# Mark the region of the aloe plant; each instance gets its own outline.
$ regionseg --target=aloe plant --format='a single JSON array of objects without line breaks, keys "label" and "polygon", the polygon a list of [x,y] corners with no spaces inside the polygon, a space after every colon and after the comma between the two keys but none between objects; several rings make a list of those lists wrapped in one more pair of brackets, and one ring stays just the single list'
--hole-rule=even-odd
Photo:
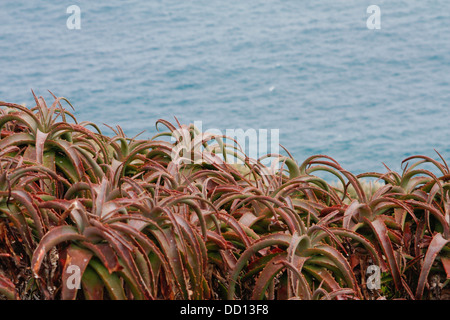
[{"label": "aloe plant", "polygon": [[[202,133],[193,125],[173,124],[160,118],[156,123],[158,129],[166,128],[150,139],[128,138],[120,127],[110,127],[112,136],[105,135],[93,122],[79,122],[62,104],[73,107],[67,99],[53,96],[54,102],[48,107],[44,99],[33,94],[35,106],[29,109],[21,105],[0,101],[0,299],[334,299],[425,299],[436,296],[433,287],[448,290],[450,242],[450,171],[444,159],[439,155],[440,161],[424,156],[408,157],[403,172],[365,173],[356,176],[342,168],[336,160],[325,155],[314,155],[299,163],[287,152],[288,156],[269,154],[259,159],[250,159],[233,138]],[[381,286],[380,290],[367,288],[366,269],[373,264],[381,269]],[[277,172],[262,165],[262,159],[273,157],[282,163]],[[328,172],[338,179],[338,184],[331,184],[313,174],[318,171]],[[80,289],[73,285],[73,270],[78,270]],[[421,168],[424,163],[434,165],[438,174]],[[368,178],[377,178],[380,183],[369,186],[363,181]]]}]

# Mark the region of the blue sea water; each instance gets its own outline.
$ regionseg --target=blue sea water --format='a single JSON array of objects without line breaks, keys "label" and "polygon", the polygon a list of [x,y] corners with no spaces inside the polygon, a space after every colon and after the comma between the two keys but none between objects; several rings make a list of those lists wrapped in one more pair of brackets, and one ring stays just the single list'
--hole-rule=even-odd
[{"label": "blue sea water", "polygon": [[[78,119],[121,126],[130,137],[146,129],[142,137],[152,137],[156,132],[155,123],[160,117],[172,121],[175,115],[183,124],[201,120],[204,128],[280,129],[280,143],[288,149],[299,162],[314,154],[326,154],[335,158],[345,168],[355,173],[370,171],[386,172],[381,162],[399,171],[401,162],[407,155],[422,154],[437,158],[434,147],[450,161],[450,74],[450,0],[427,1],[337,0],[307,1],[294,0],[204,1],[155,0],[147,1],[49,1],[1,0],[0,8],[0,100],[33,105],[30,89],[50,100],[49,90],[59,96],[67,97],[75,107]],[[381,30],[370,30],[366,27],[367,7],[374,4],[381,8]],[[81,30],[68,30],[66,8],[77,4],[81,10]]]}]

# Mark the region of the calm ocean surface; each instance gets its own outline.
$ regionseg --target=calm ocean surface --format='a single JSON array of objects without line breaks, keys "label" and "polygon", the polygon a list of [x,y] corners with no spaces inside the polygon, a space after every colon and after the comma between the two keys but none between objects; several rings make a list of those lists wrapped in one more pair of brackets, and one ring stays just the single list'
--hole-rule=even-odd
[{"label": "calm ocean surface", "polygon": [[[385,171],[382,162],[397,170],[405,157],[421,153],[436,158],[434,147],[450,161],[450,0],[427,1],[335,0],[311,1],[241,1],[230,0],[186,1],[10,1],[0,0],[0,100],[32,105],[31,89],[51,102],[50,90],[57,95],[67,97],[75,107],[78,119],[121,126],[130,137],[146,129],[142,137],[150,137],[156,133],[154,124],[159,117],[172,121],[175,115],[183,124],[203,120],[203,128],[280,129],[280,143],[288,149],[299,162],[314,154],[326,154],[335,158],[345,168],[355,173],[370,171]],[[381,30],[368,30],[366,7],[376,3],[381,9]],[[68,30],[66,8],[74,3],[81,8],[81,30]]]}]

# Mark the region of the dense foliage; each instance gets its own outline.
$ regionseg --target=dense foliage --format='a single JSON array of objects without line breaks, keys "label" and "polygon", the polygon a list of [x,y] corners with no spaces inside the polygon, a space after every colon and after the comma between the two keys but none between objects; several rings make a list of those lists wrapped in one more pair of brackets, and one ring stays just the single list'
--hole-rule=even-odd
[{"label": "dense foliage", "polygon": [[[232,140],[223,137],[204,135],[193,126],[175,125],[163,120],[156,121],[167,130],[148,140],[126,137],[120,127],[115,128],[113,137],[103,134],[94,123],[78,121],[62,104],[70,104],[65,98],[55,98],[51,106],[33,94],[37,106],[31,109],[12,103],[0,102],[0,299],[413,299],[448,299],[450,271],[450,170],[442,157],[439,161],[423,156],[406,158],[404,172],[367,173],[356,176],[345,170],[332,158],[322,155],[313,156],[298,164],[291,156],[281,157],[282,169],[272,175],[260,161],[246,157]],[[174,150],[189,139],[196,142],[188,153],[201,152],[200,162],[174,161]],[[371,275],[369,266],[378,266],[381,282],[379,288],[366,285]],[[339,184],[330,184],[313,174],[318,171],[325,171],[335,176]],[[363,180],[378,178],[378,186],[369,188]],[[227,164],[227,157],[240,158],[243,165]],[[438,175],[422,168],[424,163],[433,164]],[[76,286],[76,274],[80,275],[80,290]]]}]

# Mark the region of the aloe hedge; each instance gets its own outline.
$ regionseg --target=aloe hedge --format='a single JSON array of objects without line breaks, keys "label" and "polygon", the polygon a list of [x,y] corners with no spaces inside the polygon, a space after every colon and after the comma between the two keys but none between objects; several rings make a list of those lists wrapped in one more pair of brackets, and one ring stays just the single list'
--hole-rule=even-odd
[{"label": "aloe hedge", "polygon": [[[119,127],[112,129],[114,136],[106,136],[94,123],[77,121],[67,107],[72,107],[67,99],[55,97],[51,106],[33,94],[36,105],[31,109],[12,103],[0,102],[0,299],[372,299],[448,299],[450,271],[450,168],[441,156],[439,161],[421,155],[404,159],[409,165],[400,173],[392,171],[355,175],[345,170],[332,158],[322,155],[313,156],[299,164],[291,157],[281,157],[283,164],[278,172],[268,174],[267,168],[258,159],[249,159],[231,139],[203,134],[194,127],[158,120],[157,125],[165,127],[165,131],[148,140],[127,137]],[[193,164],[174,159],[174,150],[187,139],[193,142],[188,154],[199,156],[202,161]],[[380,274],[380,287],[369,287],[369,266],[377,266]],[[341,184],[333,185],[313,174],[323,170],[334,175]],[[366,188],[364,181],[368,178],[378,179],[377,188]],[[227,164],[226,157],[240,158],[244,163],[239,166]],[[424,163],[432,163],[438,175],[422,168]]]}]

